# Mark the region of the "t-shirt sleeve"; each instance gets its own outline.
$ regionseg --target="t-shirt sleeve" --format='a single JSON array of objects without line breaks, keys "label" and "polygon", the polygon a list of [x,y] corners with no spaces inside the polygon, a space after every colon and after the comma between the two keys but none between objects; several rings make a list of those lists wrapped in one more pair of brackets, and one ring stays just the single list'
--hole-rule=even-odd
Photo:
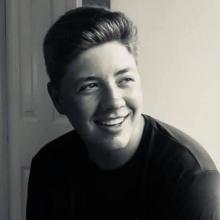
[{"label": "t-shirt sleeve", "polygon": [[202,173],[196,174],[192,181],[189,185],[189,187],[186,192],[183,196],[182,206],[180,215],[181,220],[220,220],[220,174],[216,171],[203,171]]},{"label": "t-shirt sleeve", "polygon": [[33,159],[31,165],[30,174],[28,184],[27,200],[26,213],[26,220],[47,220],[49,219],[48,212],[48,206],[47,208],[48,202],[47,203],[48,198],[48,192],[46,189],[46,182],[45,177],[42,171],[40,163],[36,163],[35,159]]}]

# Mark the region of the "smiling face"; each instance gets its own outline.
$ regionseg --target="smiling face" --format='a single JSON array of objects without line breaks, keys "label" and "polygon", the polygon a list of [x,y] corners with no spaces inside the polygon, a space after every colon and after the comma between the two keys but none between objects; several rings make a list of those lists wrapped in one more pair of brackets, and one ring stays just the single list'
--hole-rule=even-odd
[{"label": "smiling face", "polygon": [[87,50],[82,53],[70,63],[67,69],[67,73],[61,81],[59,95],[59,105],[62,110],[85,143],[89,151],[97,149],[110,151],[125,148],[129,145],[134,145],[139,143],[143,128],[143,119],[141,115],[142,105],[142,95],[139,75],[134,57],[130,54],[125,46],[118,42],[114,41],[97,46]]}]

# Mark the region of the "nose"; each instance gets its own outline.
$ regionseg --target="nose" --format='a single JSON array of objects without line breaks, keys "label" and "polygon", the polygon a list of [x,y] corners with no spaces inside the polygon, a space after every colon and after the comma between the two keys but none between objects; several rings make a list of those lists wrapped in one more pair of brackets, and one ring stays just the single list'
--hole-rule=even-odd
[{"label": "nose", "polygon": [[108,85],[102,90],[104,90],[102,94],[101,95],[101,108],[105,110],[116,110],[125,106],[125,102],[123,94],[123,91],[115,85]]}]

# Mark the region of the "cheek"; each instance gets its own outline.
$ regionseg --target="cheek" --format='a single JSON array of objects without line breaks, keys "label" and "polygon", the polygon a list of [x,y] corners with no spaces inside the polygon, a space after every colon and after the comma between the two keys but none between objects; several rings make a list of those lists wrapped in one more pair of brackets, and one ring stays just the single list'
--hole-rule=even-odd
[{"label": "cheek", "polygon": [[132,107],[137,110],[142,109],[143,101],[143,94],[140,86],[138,86],[131,89],[131,90],[127,92],[127,99],[131,106]]},{"label": "cheek", "polygon": [[69,98],[65,103],[65,108],[67,115],[76,121],[85,120],[91,116],[94,112],[96,108],[97,104],[95,103],[97,103],[94,99],[90,97],[90,98],[85,97],[81,97],[79,98]]}]

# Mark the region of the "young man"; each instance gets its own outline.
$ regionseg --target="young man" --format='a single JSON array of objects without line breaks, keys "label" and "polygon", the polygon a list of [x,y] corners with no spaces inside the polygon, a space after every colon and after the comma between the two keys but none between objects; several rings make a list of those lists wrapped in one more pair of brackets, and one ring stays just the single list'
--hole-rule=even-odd
[{"label": "young man", "polygon": [[60,113],[66,115],[75,130],[67,133],[43,147],[37,155],[33,157],[29,182],[27,208],[27,220],[85,219],[120,220],[138,219],[147,220],[157,220],[165,219],[174,220],[193,219],[216,220],[220,219],[219,173],[211,159],[201,146],[182,132],[168,125],[142,114],[142,95],[140,77],[137,66],[137,29],[125,15],[119,12],[113,12],[99,8],[78,8],[68,12],[59,19],[49,30],[44,40],[44,53],[47,69],[50,79],[48,90],[56,108]]}]

